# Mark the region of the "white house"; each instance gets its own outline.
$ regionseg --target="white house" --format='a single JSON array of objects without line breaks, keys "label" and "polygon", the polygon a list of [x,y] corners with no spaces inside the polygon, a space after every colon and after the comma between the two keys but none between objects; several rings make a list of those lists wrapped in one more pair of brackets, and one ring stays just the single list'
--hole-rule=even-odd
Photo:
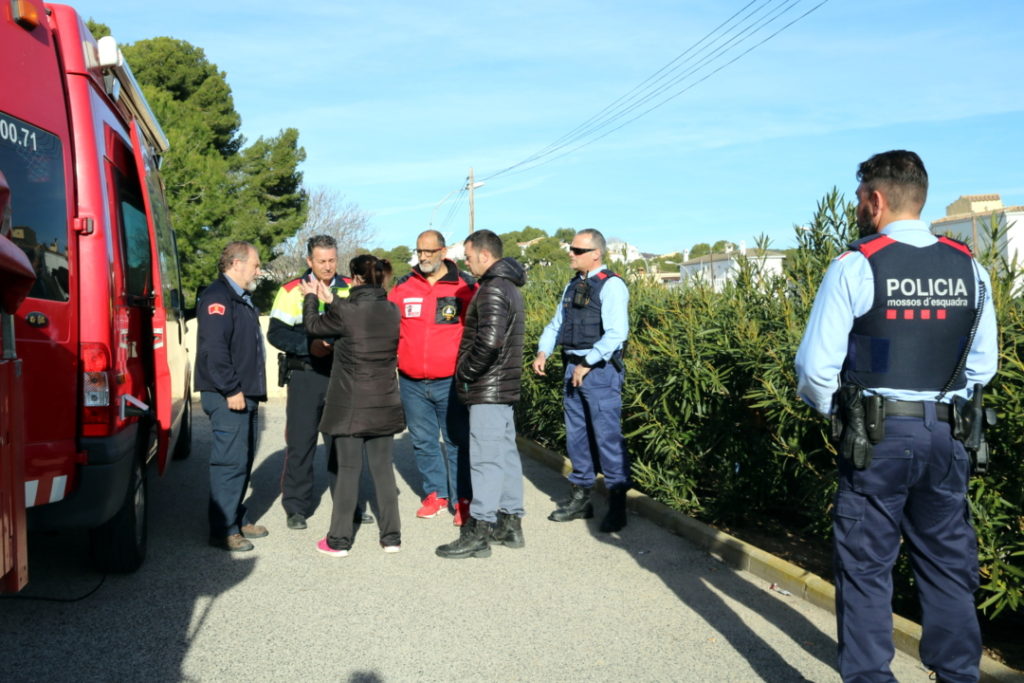
[{"label": "white house", "polygon": [[990,247],[989,227],[994,218],[1001,231],[997,244],[1000,254],[1009,260],[1016,258],[1024,263],[1024,206],[1004,206],[998,194],[963,195],[946,207],[946,216],[930,223],[932,232],[937,235],[949,234],[955,238],[968,243],[976,253]]},{"label": "white house", "polygon": [[635,261],[643,261],[644,257],[636,247],[629,244],[618,238],[611,238],[606,241],[608,253],[608,261],[617,260],[626,263],[631,263]]},{"label": "white house", "polygon": [[727,282],[735,279],[740,269],[740,259],[745,256],[759,269],[763,277],[782,274],[785,255],[782,251],[770,250],[747,250],[742,240],[739,249],[725,253],[711,254],[691,259],[688,251],[684,251],[683,261],[680,265],[680,278],[682,282],[691,281],[703,281],[712,285],[714,291],[721,291]]}]

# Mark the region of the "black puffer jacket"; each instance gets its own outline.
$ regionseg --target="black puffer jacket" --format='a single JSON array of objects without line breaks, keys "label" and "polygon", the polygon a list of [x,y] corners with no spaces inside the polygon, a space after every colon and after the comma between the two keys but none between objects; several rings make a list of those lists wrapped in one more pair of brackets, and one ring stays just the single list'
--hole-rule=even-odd
[{"label": "black puffer jacket", "polygon": [[315,337],[335,336],[333,363],[320,426],[321,432],[337,436],[383,436],[401,432],[405,427],[404,412],[401,404],[396,370],[400,319],[398,308],[388,300],[384,288],[370,286],[355,286],[347,298],[336,297],[320,316],[316,295],[306,295],[303,302],[303,317],[307,333]]},{"label": "black puffer jacket", "polygon": [[459,398],[467,405],[480,404],[511,404],[519,399],[523,361],[524,323],[524,302],[519,288],[526,283],[525,269],[512,258],[504,258],[491,266],[479,279],[479,288],[469,306],[459,350],[456,374]]}]

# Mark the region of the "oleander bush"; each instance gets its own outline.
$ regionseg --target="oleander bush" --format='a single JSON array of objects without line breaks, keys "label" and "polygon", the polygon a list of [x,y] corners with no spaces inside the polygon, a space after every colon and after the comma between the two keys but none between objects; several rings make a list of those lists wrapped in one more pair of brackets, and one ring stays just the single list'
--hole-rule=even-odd
[{"label": "oleander bush", "polygon": [[[787,258],[784,276],[762,273],[755,258],[743,259],[737,279],[718,292],[700,281],[672,289],[645,279],[642,272],[613,264],[630,284],[630,336],[626,356],[627,381],[623,399],[623,428],[633,460],[637,487],[672,507],[709,522],[733,524],[770,516],[824,540],[831,534],[835,450],[827,440],[828,424],[797,397],[793,361],[819,283],[830,261],[855,237],[855,210],[835,189],[821,200],[808,227],[796,230],[797,249]],[[1024,443],[1024,365],[1019,354],[1024,342],[1024,308],[1012,287],[1019,270],[990,250],[978,256],[992,274],[994,299],[1001,332],[1000,372],[989,388],[987,404],[996,408],[1001,422],[989,434],[994,461],[988,474],[972,479],[970,501],[978,536],[983,577],[978,607],[990,615],[1019,610],[1024,596],[1024,459],[1019,454]],[[564,428],[561,406],[562,363],[557,355],[548,362],[546,378],[526,370],[516,419],[521,433],[555,450],[564,451]],[[525,290],[527,345],[524,362],[532,363],[536,341],[552,315],[560,294],[571,273],[566,265],[532,267]],[[997,226],[987,243],[998,244]],[[763,239],[749,257],[768,246]]]}]

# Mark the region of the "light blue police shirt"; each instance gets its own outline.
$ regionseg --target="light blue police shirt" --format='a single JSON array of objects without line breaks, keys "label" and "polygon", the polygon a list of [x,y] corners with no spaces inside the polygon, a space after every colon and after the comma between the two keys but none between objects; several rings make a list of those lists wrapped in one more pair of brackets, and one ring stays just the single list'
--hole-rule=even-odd
[{"label": "light blue police shirt", "polygon": [[[861,252],[848,251],[837,257],[828,268],[817,293],[803,338],[796,356],[797,390],[803,400],[824,415],[831,414],[832,397],[839,386],[839,375],[847,354],[848,338],[855,319],[870,311],[874,297],[874,281],[871,266]],[[970,387],[977,383],[986,384],[996,373],[998,357],[996,321],[991,296],[991,282],[987,271],[975,263],[975,272],[985,287],[985,297],[981,317],[965,368],[967,388],[948,392],[942,402],[948,402],[953,395],[970,396]],[[929,246],[937,241],[923,220],[903,220],[890,223],[881,232],[896,241],[919,247]],[[925,392],[872,387],[877,393],[891,399],[909,401],[935,401],[939,392]]]},{"label": "light blue police shirt", "polygon": [[[601,315],[604,334],[591,349],[566,350],[566,353],[585,357],[584,361],[590,365],[609,360],[614,352],[622,347],[628,335],[628,305],[629,295],[628,288],[620,277],[608,278],[600,291]],[[577,280],[574,278],[563,290],[554,317],[544,329],[539,339],[538,350],[550,356],[555,348],[563,319],[563,303],[566,290]],[[593,277],[604,269],[603,265],[589,272],[587,278]]]}]

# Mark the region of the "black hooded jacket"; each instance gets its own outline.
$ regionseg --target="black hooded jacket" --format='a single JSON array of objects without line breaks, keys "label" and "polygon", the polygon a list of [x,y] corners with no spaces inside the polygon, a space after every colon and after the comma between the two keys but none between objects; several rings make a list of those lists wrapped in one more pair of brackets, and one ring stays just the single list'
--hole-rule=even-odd
[{"label": "black hooded jacket", "polygon": [[519,288],[526,283],[525,269],[512,258],[503,258],[491,266],[479,279],[479,288],[468,308],[463,334],[460,345],[456,373],[459,397],[466,405],[481,404],[511,404],[519,399],[523,363],[524,321],[524,302]]}]

